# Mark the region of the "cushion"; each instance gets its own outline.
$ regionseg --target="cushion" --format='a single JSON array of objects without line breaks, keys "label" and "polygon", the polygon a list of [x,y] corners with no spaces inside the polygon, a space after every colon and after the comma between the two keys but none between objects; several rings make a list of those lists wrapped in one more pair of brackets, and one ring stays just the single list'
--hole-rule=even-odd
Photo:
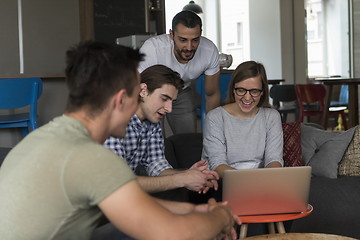
[{"label": "cushion", "polygon": [[203,139],[202,133],[184,133],[180,134],[177,134],[170,136],[164,140],[165,148],[165,156],[169,163],[176,169],[187,169],[191,167],[195,163],[201,160],[202,147]]},{"label": "cushion", "polygon": [[355,132],[353,138],[348,147],[348,148],[345,153],[343,158],[339,164],[338,175],[345,176],[360,176],[360,147],[359,149],[360,143],[360,126],[356,126],[355,128]]},{"label": "cushion", "polygon": [[338,170],[338,164],[342,159],[353,137],[356,128],[352,128],[344,132],[339,132],[327,131],[308,126],[301,124],[301,137],[302,155],[305,165],[309,165],[312,166],[312,174],[315,176],[321,176],[334,179],[337,178]]},{"label": "cushion", "polygon": [[289,123],[284,123],[282,124],[283,130],[284,144],[283,149],[283,154],[284,166],[287,167],[300,166],[304,166],[304,162],[302,158],[301,141],[301,134],[300,125],[301,125],[299,121],[295,122]]}]

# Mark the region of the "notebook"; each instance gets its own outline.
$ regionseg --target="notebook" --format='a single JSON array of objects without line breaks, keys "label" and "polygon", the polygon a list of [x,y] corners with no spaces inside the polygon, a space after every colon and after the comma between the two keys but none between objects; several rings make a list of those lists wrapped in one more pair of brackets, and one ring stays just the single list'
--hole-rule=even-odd
[{"label": "notebook", "polygon": [[223,200],[228,202],[228,204],[235,214],[240,216],[289,213],[305,212],[307,208],[311,177],[311,166],[302,166],[300,167],[266,168],[235,170],[225,170],[223,178]]}]

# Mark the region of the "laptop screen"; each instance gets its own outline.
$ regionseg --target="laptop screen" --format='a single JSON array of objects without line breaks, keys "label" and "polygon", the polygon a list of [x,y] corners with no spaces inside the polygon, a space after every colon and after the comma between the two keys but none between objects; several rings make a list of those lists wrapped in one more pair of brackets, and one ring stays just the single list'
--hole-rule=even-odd
[{"label": "laptop screen", "polygon": [[307,208],[311,177],[311,166],[304,166],[302,167],[265,168],[234,170],[225,170],[223,180],[223,201],[228,201],[228,204],[235,214],[242,215],[252,215],[275,214],[285,213],[304,212]]}]

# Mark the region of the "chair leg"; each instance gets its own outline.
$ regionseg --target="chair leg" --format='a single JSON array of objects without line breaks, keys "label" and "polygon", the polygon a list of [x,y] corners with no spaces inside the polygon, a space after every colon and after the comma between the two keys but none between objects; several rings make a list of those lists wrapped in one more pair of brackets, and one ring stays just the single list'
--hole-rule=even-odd
[{"label": "chair leg", "polygon": [[22,134],[24,138],[29,132],[28,127],[24,127],[23,129],[22,127]]},{"label": "chair leg", "polygon": [[286,123],[287,121],[287,113],[283,113],[283,122]]},{"label": "chair leg", "polygon": [[344,111],[342,111],[341,114],[342,121],[344,128],[344,130],[347,130],[348,129],[347,125],[346,116]]}]

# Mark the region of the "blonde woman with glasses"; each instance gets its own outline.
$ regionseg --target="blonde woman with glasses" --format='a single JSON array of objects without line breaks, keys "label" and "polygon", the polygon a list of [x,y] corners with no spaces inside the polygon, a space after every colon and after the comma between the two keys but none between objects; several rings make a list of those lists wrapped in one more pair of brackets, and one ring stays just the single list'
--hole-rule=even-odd
[{"label": "blonde woman with glasses", "polygon": [[203,158],[209,162],[210,169],[215,170],[222,178],[224,170],[231,169],[245,169],[267,167],[283,167],[283,136],[281,118],[277,110],[270,107],[269,100],[269,93],[266,72],[264,66],[260,63],[253,61],[248,61],[240,64],[233,73],[229,89],[227,104],[211,111],[207,114],[204,131],[203,152]]}]

